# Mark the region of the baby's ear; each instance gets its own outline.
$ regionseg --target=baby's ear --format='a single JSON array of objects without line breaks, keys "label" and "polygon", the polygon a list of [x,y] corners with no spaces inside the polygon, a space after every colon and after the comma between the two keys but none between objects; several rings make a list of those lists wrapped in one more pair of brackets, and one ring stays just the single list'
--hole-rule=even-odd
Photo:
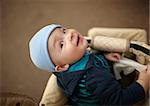
[{"label": "baby's ear", "polygon": [[68,70],[69,66],[69,64],[64,64],[66,65],[58,65],[55,67],[55,71],[58,72],[60,72]]}]

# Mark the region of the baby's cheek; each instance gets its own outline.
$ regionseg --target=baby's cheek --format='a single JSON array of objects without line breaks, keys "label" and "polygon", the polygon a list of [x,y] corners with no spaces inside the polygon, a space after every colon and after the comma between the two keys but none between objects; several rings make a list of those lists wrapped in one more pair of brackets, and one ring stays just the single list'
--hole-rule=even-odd
[{"label": "baby's cheek", "polygon": [[65,54],[66,56],[70,56],[76,58],[82,57],[83,53],[84,55],[85,49],[86,48],[80,48],[72,46],[70,46],[65,49]]},{"label": "baby's cheek", "polygon": [[71,52],[67,54],[66,53],[66,58],[70,58],[68,59],[72,62],[79,60],[83,55],[83,53],[75,51],[73,51]]}]

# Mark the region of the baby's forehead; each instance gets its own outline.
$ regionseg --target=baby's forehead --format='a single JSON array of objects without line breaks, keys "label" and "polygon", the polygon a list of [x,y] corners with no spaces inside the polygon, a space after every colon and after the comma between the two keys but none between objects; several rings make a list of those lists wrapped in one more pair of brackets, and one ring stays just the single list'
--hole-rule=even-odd
[{"label": "baby's forehead", "polygon": [[53,32],[52,31],[51,35],[52,33],[58,31],[56,32],[61,32],[63,30],[68,28],[62,27],[58,27],[56,28],[55,28]]},{"label": "baby's forehead", "polygon": [[68,30],[68,28],[64,27],[58,27],[53,30],[53,31],[50,35],[50,36],[53,35],[63,32],[64,30]]},{"label": "baby's forehead", "polygon": [[48,41],[49,43],[48,42],[49,45],[48,46],[56,44],[55,43],[60,37],[63,27],[58,27],[56,28],[55,28],[51,34],[50,33]]},{"label": "baby's forehead", "polygon": [[62,27],[58,27],[56,28],[51,32],[49,36],[51,37],[51,36],[57,32],[61,32],[59,31],[63,28]]}]

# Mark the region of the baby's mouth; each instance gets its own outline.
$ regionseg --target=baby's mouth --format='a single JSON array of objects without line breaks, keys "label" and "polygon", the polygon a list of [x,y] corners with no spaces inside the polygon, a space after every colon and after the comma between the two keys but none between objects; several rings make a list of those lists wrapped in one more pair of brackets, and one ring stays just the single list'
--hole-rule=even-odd
[{"label": "baby's mouth", "polygon": [[77,46],[78,46],[80,38],[78,35],[77,40]]}]

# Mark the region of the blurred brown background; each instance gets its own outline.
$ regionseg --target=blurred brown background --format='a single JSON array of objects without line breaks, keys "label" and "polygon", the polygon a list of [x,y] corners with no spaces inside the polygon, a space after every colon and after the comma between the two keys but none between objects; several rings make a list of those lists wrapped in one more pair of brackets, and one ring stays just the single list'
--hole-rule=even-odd
[{"label": "blurred brown background", "polygon": [[14,92],[24,94],[34,98],[38,102],[39,102],[43,92],[44,88],[49,77],[51,73],[41,71],[34,66],[31,62],[29,58],[28,51],[28,42],[32,35],[40,28],[44,25],[51,23],[59,23],[65,25],[63,26],[72,27],[78,30],[83,34],[86,35],[89,28],[96,26],[103,27],[109,27],[142,28],[149,32],[149,0],[1,0],[0,5],[0,9],[2,16],[0,13],[0,31],[2,35],[0,39],[0,52],[1,58],[0,56],[1,63],[0,61],[1,75],[1,92]]}]

